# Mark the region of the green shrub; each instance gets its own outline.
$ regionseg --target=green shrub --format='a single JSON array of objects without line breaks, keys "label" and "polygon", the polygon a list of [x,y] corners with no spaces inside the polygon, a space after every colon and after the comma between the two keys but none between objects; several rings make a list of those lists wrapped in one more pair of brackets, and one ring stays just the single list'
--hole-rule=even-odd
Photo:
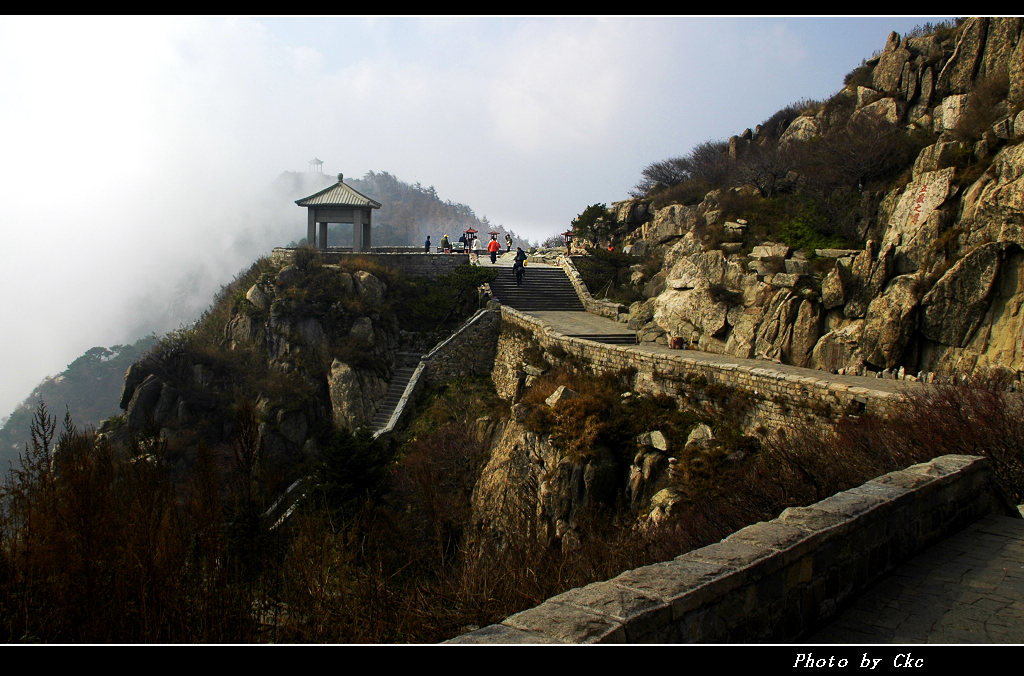
[{"label": "green shrub", "polygon": [[694,205],[700,203],[712,189],[711,185],[705,181],[694,179],[688,179],[677,184],[654,189],[650,193],[653,209],[659,209],[672,204]]},{"label": "green shrub", "polygon": [[598,227],[598,222],[608,217],[607,205],[600,203],[590,205],[581,213],[576,216],[571,222],[571,229],[576,237],[596,241],[607,234],[604,229]]},{"label": "green shrub", "polygon": [[1005,66],[975,82],[967,96],[966,105],[951,132],[954,138],[962,142],[972,143],[980,139],[1007,111],[998,104],[1006,100],[1009,89],[1009,75]]},{"label": "green shrub", "polygon": [[874,66],[869,64],[863,60],[862,63],[844,76],[843,82],[845,86],[856,87],[861,86],[871,88],[873,85],[873,79],[872,78]]}]

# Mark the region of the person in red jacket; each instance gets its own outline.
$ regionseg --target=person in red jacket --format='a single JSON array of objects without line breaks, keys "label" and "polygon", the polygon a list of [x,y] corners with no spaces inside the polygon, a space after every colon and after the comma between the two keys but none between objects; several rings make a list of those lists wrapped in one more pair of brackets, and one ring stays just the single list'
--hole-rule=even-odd
[{"label": "person in red jacket", "polygon": [[496,265],[496,254],[500,249],[500,243],[497,241],[496,236],[492,235],[490,242],[488,244],[487,248],[490,254],[491,263]]}]

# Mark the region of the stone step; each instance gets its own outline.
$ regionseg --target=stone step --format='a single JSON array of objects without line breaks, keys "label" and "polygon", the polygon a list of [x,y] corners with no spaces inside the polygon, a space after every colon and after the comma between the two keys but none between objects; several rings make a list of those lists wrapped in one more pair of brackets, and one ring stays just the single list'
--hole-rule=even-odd
[{"label": "stone step", "polygon": [[370,427],[375,430],[381,429],[387,425],[405,390],[415,371],[415,367],[404,366],[394,369],[387,393],[377,410],[371,422]]},{"label": "stone step", "polygon": [[636,333],[624,333],[622,334],[572,334],[567,337],[580,338],[606,344],[619,344],[632,345],[637,343]]},{"label": "stone step", "polygon": [[502,268],[491,286],[493,296],[505,305],[523,311],[584,311],[583,307],[570,280],[561,269],[528,268],[524,274],[521,285],[516,283],[514,274],[511,268]]}]

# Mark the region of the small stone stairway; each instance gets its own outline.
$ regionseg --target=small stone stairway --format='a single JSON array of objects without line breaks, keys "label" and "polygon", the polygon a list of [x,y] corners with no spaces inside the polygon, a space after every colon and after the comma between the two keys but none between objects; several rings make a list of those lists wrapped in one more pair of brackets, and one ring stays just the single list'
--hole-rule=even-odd
[{"label": "small stone stairway", "polygon": [[538,265],[526,267],[521,286],[517,286],[512,267],[500,267],[497,278],[491,285],[492,295],[503,304],[523,312],[540,311],[584,311],[584,308],[569,278],[561,268],[543,267]]},{"label": "small stone stairway", "polygon": [[585,339],[600,343],[608,344],[629,345],[634,345],[637,343],[636,332],[629,332],[627,333],[593,334],[568,334],[568,337]]},{"label": "small stone stairway", "polygon": [[397,352],[398,364],[393,372],[385,399],[379,407],[370,425],[371,429],[375,431],[380,430],[386,427],[412,376],[415,371],[420,355],[412,353]]}]

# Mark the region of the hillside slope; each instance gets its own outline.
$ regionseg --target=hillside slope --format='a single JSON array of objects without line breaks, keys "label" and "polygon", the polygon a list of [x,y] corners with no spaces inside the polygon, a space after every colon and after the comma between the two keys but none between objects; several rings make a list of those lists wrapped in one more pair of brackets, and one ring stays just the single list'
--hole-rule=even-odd
[{"label": "hillside slope", "polygon": [[673,336],[700,350],[779,361],[838,372],[872,372],[889,377],[926,377],[977,374],[996,375],[1020,387],[1024,364],[1024,273],[1024,41],[1020,18],[971,18],[928,34],[905,37],[892,33],[882,53],[846,76],[846,86],[827,102],[801,101],[727,141],[701,144],[688,155],[650,164],[637,190],[643,196],[616,203],[602,216],[573,223],[579,240],[602,244],[610,240],[638,258],[625,285],[644,295],[621,317],[640,329],[642,339],[664,341]]}]

